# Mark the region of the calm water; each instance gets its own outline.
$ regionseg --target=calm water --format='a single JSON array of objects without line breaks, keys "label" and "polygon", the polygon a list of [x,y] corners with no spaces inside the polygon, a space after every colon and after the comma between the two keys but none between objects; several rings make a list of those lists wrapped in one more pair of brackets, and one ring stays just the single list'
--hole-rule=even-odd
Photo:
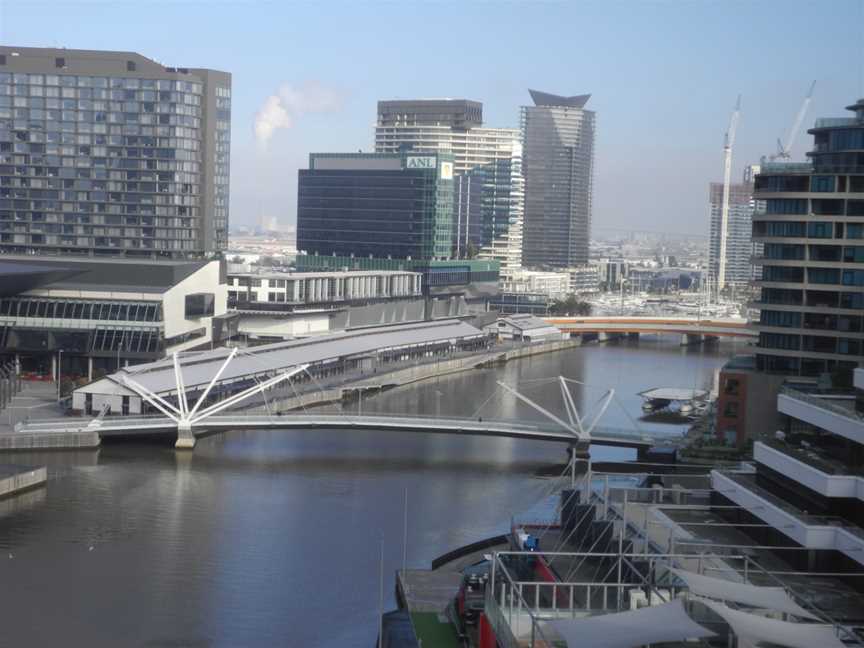
[{"label": "calm water", "polygon": [[[532,475],[538,466],[565,460],[563,446],[514,440],[369,431],[271,431],[228,434],[201,440],[193,453],[175,453],[173,448],[150,445],[108,445],[96,453],[36,453],[15,457],[16,462],[49,465],[48,488],[0,503],[0,646],[45,645],[128,646],[354,646],[370,648],[377,634],[380,540],[384,537],[386,607],[392,607],[393,573],[401,566],[404,495],[408,490],[408,566],[424,567],[447,550],[507,529],[510,515],[530,509],[549,483]],[[608,387],[618,393],[602,423],[627,428],[642,414],[637,391],[656,386],[710,388],[715,371],[736,348],[730,343],[709,351],[679,348],[673,341],[642,340],[638,346],[587,347],[396,390],[362,402],[363,411],[417,412],[494,417],[535,416],[509,398],[494,395],[478,413],[478,407],[495,392],[497,379],[516,384],[526,395],[562,414],[559,388],[536,380],[561,374],[590,384],[575,390],[581,411],[589,411]],[[594,450],[594,457],[627,457],[628,450]],[[676,427],[640,424],[645,429],[678,434]]]}]

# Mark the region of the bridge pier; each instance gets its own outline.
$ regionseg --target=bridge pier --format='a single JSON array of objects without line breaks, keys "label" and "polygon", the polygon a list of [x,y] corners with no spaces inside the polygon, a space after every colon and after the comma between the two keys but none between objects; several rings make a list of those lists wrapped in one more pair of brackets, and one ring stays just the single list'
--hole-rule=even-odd
[{"label": "bridge pier", "polygon": [[627,338],[630,340],[638,341],[640,336],[641,335],[637,332],[631,332],[627,333]]},{"label": "bridge pier", "polygon": [[188,423],[178,423],[177,429],[178,433],[175,445],[175,449],[194,449],[196,444],[196,440],[191,427]]},{"label": "bridge pier", "polygon": [[710,335],[705,335],[703,339],[704,344],[716,344],[720,341],[718,336]]},{"label": "bridge pier", "polygon": [[681,346],[687,346],[698,345],[702,343],[704,337],[700,334],[691,334],[682,334],[681,339]]}]

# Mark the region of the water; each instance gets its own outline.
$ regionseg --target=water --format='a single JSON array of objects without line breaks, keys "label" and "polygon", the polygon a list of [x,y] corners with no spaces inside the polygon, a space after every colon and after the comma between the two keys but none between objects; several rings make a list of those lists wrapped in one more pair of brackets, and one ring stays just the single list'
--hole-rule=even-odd
[{"label": "water", "polygon": [[[372,646],[377,633],[380,540],[384,537],[386,608],[393,607],[393,574],[402,565],[404,496],[408,490],[408,566],[426,567],[433,558],[458,546],[508,529],[511,514],[526,511],[539,500],[549,482],[534,476],[536,468],[565,460],[562,445],[515,440],[389,432],[321,431],[238,432],[201,440],[193,453],[176,453],[171,447],[135,444],[107,445],[97,453],[38,453],[16,456],[16,462],[49,465],[48,488],[0,503],[0,646],[57,645],[177,647],[244,646]],[[563,415],[558,386],[531,381],[561,374],[591,383],[575,390],[581,410],[588,411],[609,386],[616,389],[616,398],[604,417],[604,425],[629,428],[641,413],[638,391],[657,386],[710,388],[715,371],[735,349],[731,342],[713,350],[682,349],[671,341],[644,340],[637,346],[585,347],[395,390],[361,402],[362,411],[416,412],[471,416],[495,390],[496,379],[515,385],[531,398]],[[478,414],[492,418],[536,414],[510,398],[493,397]],[[595,458],[627,456],[628,450],[594,449]],[[642,428],[674,434],[681,429],[639,423]]]}]

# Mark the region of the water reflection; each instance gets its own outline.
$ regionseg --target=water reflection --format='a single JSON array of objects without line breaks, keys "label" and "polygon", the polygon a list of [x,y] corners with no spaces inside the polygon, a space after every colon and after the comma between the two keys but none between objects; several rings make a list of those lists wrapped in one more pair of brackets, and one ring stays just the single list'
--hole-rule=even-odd
[{"label": "water reflection", "polygon": [[[402,562],[403,496],[409,490],[408,565],[421,566],[454,547],[505,530],[511,514],[531,508],[549,484],[533,475],[536,468],[565,459],[561,444],[517,440],[351,430],[234,432],[201,440],[193,453],[176,453],[171,447],[129,444],[104,446],[98,453],[28,453],[15,461],[49,465],[49,486],[22,499],[8,500],[0,518],[0,607],[5,613],[0,645],[177,646],[371,646],[377,626],[379,541],[385,537],[385,592],[392,593],[392,575]],[[638,391],[655,386],[710,387],[712,373],[732,347],[706,351],[642,342],[638,350],[626,346],[578,349],[399,389],[363,401],[364,411],[436,413],[468,416],[496,390],[496,379],[515,385],[543,405],[563,414],[559,391],[528,382],[559,373],[590,384],[573,392],[584,410],[611,386],[619,397],[603,421],[610,426],[626,426],[641,414]],[[492,398],[478,416],[536,418],[535,412],[511,399]],[[612,457],[612,450],[597,450],[595,457]]]}]

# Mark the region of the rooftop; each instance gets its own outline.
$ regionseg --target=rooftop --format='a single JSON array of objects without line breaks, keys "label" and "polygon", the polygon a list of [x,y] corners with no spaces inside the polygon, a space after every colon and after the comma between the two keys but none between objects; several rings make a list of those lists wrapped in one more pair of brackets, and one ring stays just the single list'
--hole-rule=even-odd
[{"label": "rooftop", "polygon": [[582,109],[590,98],[591,94],[586,94],[567,97],[528,89],[535,106],[556,107],[569,107]]},{"label": "rooftop", "polygon": [[[237,355],[221,375],[221,382],[231,382],[265,374],[274,374],[302,364],[309,364],[375,352],[379,350],[448,341],[454,338],[479,337],[485,335],[475,327],[457,320],[442,320],[430,322],[379,327],[332,334],[320,337],[287,341],[250,348]],[[106,388],[116,391],[122,376],[128,376],[154,393],[164,393],[176,390],[176,385],[172,358],[160,361],[128,367],[120,372],[82,388],[86,392],[102,393]],[[187,388],[207,385],[230,354],[231,349],[222,348],[211,351],[186,354],[180,357],[184,382]],[[115,383],[115,388],[105,385],[106,380]]]},{"label": "rooftop", "polygon": [[[166,260],[77,257],[44,257],[4,255],[0,257],[0,277],[4,278],[0,294],[16,294],[33,289],[118,291],[162,293],[207,265],[211,261]],[[8,277],[14,277],[13,282],[9,282]]]}]

